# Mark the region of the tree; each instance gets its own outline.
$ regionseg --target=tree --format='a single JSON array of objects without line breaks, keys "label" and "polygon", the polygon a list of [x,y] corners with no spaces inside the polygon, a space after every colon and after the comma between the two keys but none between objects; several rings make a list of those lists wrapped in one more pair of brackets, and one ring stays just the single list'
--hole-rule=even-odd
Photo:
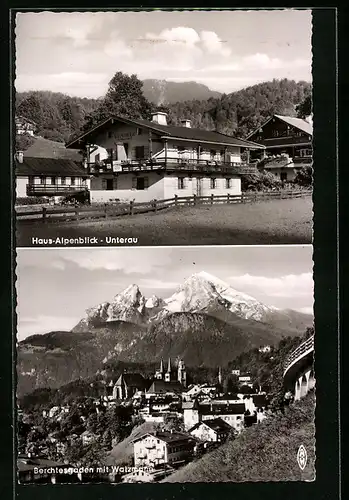
[{"label": "tree", "polygon": [[311,95],[307,95],[304,99],[300,104],[296,106],[297,117],[299,118],[303,118],[303,119],[312,114],[312,102]]},{"label": "tree", "polygon": [[225,378],[223,385],[224,394],[225,393],[237,393],[239,389],[238,384],[238,378],[236,375],[230,374]]},{"label": "tree", "polygon": [[21,151],[25,151],[35,142],[35,138],[32,136],[28,134],[18,134],[16,135],[15,144],[15,150],[16,152]]},{"label": "tree", "polygon": [[294,179],[294,184],[297,184],[304,187],[310,187],[312,184],[313,176],[312,178],[312,173],[313,171],[311,166],[305,166],[298,170]]},{"label": "tree", "polygon": [[84,128],[85,130],[106,119],[114,115],[127,118],[136,118],[151,119],[152,104],[144,97],[142,90],[143,83],[134,74],[130,76],[118,71],[110,81],[108,90],[104,98],[97,109],[88,116]]}]

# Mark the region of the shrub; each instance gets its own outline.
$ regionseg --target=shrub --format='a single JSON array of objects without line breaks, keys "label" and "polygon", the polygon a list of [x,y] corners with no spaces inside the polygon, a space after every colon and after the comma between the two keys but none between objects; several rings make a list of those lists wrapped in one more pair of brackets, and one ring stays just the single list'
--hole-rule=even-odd
[{"label": "shrub", "polygon": [[302,167],[298,172],[297,170],[296,176],[294,180],[294,183],[300,186],[305,187],[311,187],[313,178],[312,173],[313,175],[313,170],[311,166],[305,166],[307,167]]},{"label": "shrub", "polygon": [[47,202],[49,201],[47,197],[17,197],[16,200],[16,205],[33,205],[49,203]]},{"label": "shrub", "polygon": [[283,184],[281,180],[275,177],[272,173],[268,172],[257,172],[252,174],[245,174],[241,176],[241,187],[242,191],[261,191],[278,190],[282,188]]}]

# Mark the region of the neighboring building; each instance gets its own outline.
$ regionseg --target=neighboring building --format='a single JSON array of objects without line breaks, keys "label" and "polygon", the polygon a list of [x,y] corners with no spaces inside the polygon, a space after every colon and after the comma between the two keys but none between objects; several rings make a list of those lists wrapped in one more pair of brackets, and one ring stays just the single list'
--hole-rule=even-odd
[{"label": "neighboring building", "polygon": [[95,434],[86,430],[81,434],[82,444],[85,446],[94,443],[98,438],[99,437]]},{"label": "neighboring building", "polygon": [[232,369],[231,372],[232,375],[240,376],[240,369]]},{"label": "neighboring building", "polygon": [[78,163],[82,166],[83,155],[77,150],[67,149],[64,143],[50,140],[39,136],[36,136],[32,144],[23,152],[24,157],[37,158],[48,158],[70,160]]},{"label": "neighboring building", "polygon": [[124,373],[120,375],[113,388],[113,399],[128,399],[132,397],[136,392],[140,391],[144,391],[147,385],[147,382],[141,374],[137,373]]},{"label": "neighboring building", "polygon": [[86,152],[86,170],[93,175],[91,182],[91,200],[101,202],[113,200],[125,201],[129,200],[142,201],[158,200],[172,198],[176,195],[182,196],[223,194],[241,195],[241,174],[254,171],[256,167],[243,162],[240,155],[254,149],[264,149],[264,146],[245,140],[235,138],[215,132],[191,128],[189,120],[184,120],[182,127],[167,125],[167,117],[165,113],[153,113],[153,121],[116,117],[110,118],[68,143],[67,148],[80,150],[84,148]]},{"label": "neighboring building", "polygon": [[161,380],[154,380],[146,392],[145,396],[147,399],[153,396],[161,396],[168,395],[177,396],[181,395],[185,388],[177,381],[172,381],[168,382]]},{"label": "neighboring building", "polygon": [[246,138],[266,147],[263,152],[264,158],[260,165],[262,169],[272,172],[283,181],[292,181],[295,177],[297,170],[305,166],[310,166],[312,163],[312,147],[313,125],[311,115],[307,119],[303,119],[287,116],[277,115],[273,115]]},{"label": "neighboring building", "polygon": [[28,134],[26,135],[34,136],[35,131],[37,128],[37,126],[35,122],[31,120],[21,116],[16,116],[15,119],[16,134],[19,135]]},{"label": "neighboring building", "polygon": [[46,158],[38,158],[24,157],[22,153],[18,153],[15,163],[16,183],[16,198],[24,198],[30,196],[50,197],[74,195],[75,196],[88,196],[90,182],[85,170],[77,163],[70,160]]},{"label": "neighboring building", "polygon": [[199,422],[192,428],[188,431],[189,433],[200,440],[205,442],[209,441],[218,443],[225,441],[229,434],[232,428],[228,423],[224,421],[220,418],[210,420],[206,420]]},{"label": "neighboring building", "polygon": [[[46,457],[33,457],[26,455],[19,455],[17,461],[17,472],[19,483],[50,483],[54,484],[59,483],[65,483],[80,482],[84,479],[82,473],[78,472],[69,473],[67,468],[72,468],[72,466],[63,462],[59,462],[47,459]],[[62,469],[63,473],[48,472],[53,471],[57,469]]]},{"label": "neighboring building", "polygon": [[259,350],[260,353],[267,353],[271,352],[271,347],[270,345],[267,345],[260,347]]},{"label": "neighboring building", "polygon": [[211,420],[216,418],[220,418],[234,428],[238,432],[242,431],[244,424],[244,416],[246,409],[244,402],[237,402],[225,404],[219,403],[215,403],[215,399],[209,403],[204,403],[200,404],[198,401],[190,402],[183,402],[182,408],[183,410],[183,417],[185,429],[190,429],[198,423],[202,421]]},{"label": "neighboring building", "polygon": [[139,467],[146,466],[155,466],[163,464],[179,465],[188,461],[192,458],[194,452],[194,448],[196,444],[196,439],[184,433],[163,431],[159,432],[149,433],[143,435],[133,441],[134,447],[134,465]]},{"label": "neighboring building", "polygon": [[241,386],[245,385],[251,388],[253,387],[253,384],[252,379],[250,375],[241,375],[238,377],[239,385]]}]

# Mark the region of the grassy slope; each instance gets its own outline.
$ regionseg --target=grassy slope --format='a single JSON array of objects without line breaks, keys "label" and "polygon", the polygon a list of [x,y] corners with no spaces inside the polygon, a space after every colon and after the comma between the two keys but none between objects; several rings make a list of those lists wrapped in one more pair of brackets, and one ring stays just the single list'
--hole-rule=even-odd
[{"label": "grassy slope", "polygon": [[[307,397],[293,405],[282,415],[272,417],[257,426],[250,427],[234,441],[227,442],[216,450],[189,464],[164,480],[164,482],[224,482],[231,481],[235,482],[248,481],[311,481],[315,479],[315,431],[314,418],[315,398],[314,393],[310,393]],[[296,459],[298,449],[301,444],[305,446],[308,456],[308,462],[303,472],[299,467]]]},{"label": "grassy slope", "polygon": [[[25,221],[17,223],[17,246],[30,246],[32,236],[41,237],[65,237],[96,236],[102,240],[107,236],[131,237],[138,238],[138,245],[172,245],[253,244],[294,244],[311,243],[312,211],[312,201],[310,197],[295,199],[273,200],[247,204],[240,204],[188,207],[181,207],[157,213],[143,214],[122,217],[105,221],[56,222],[49,224],[43,225],[41,221],[29,223]],[[100,245],[105,245],[105,241],[100,241]]]}]

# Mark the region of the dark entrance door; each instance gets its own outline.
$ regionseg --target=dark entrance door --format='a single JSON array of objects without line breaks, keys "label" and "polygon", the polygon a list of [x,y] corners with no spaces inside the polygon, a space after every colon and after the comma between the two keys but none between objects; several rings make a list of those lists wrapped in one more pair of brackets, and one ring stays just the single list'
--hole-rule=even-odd
[{"label": "dark entrance door", "polygon": [[145,188],[145,181],[144,177],[137,177],[137,190],[144,190]]},{"label": "dark entrance door", "polygon": [[107,179],[106,182],[106,189],[109,190],[113,190],[113,179]]}]

